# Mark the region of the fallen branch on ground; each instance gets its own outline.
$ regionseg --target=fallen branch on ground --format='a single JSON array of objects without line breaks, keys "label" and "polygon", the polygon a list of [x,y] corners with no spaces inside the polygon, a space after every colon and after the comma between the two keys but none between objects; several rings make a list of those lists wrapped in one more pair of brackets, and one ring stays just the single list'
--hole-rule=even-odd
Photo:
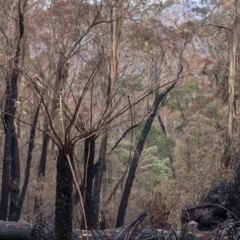
[{"label": "fallen branch on ground", "polygon": [[[166,231],[148,228],[148,229],[141,230],[137,228],[140,222],[144,220],[147,216],[147,212],[143,212],[135,218],[128,224],[119,228],[114,229],[100,230],[73,230],[72,240],[81,240],[85,239],[94,240],[104,240],[113,239],[120,240],[127,239],[131,240],[140,239],[138,240],[145,239],[151,239],[157,236],[164,236],[167,234]],[[31,239],[31,233],[34,226],[28,223],[14,222],[0,221],[0,239],[11,240],[22,240]],[[45,228],[40,229],[43,231]]]}]

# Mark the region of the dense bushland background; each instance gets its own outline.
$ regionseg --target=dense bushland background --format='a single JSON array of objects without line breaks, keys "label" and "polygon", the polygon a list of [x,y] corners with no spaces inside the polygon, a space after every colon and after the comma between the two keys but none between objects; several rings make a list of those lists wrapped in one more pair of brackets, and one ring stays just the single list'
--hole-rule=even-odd
[{"label": "dense bushland background", "polygon": [[[0,165],[1,190],[0,219],[16,220],[35,221],[42,217],[55,215],[56,184],[58,153],[61,148],[68,154],[71,149],[75,176],[79,185],[82,181],[83,206],[78,202],[73,209],[73,227],[79,228],[84,210],[89,209],[87,201],[93,204],[97,225],[104,220],[107,228],[115,228],[118,212],[122,211],[119,205],[122,198],[127,176],[133,176],[133,184],[127,204],[126,215],[119,218],[127,222],[143,210],[149,210],[150,216],[147,223],[157,227],[167,222],[179,225],[181,210],[184,206],[198,202],[206,190],[218,179],[223,176],[231,178],[231,170],[226,170],[225,165],[239,149],[239,40],[239,12],[238,1],[211,0],[193,1],[174,1],[108,0],[94,1],[82,0],[22,1],[12,0],[6,1],[0,0],[0,94],[1,98],[0,147],[0,154],[2,161]],[[145,128],[147,119],[154,117],[141,153],[137,147]],[[130,171],[136,149],[140,157],[137,161],[136,173]],[[95,149],[86,150],[85,142],[94,136]],[[164,97],[157,107],[156,115],[152,115],[156,98],[164,93]],[[22,207],[19,202],[23,187],[27,187]],[[91,163],[88,167],[90,152],[94,155]],[[30,134],[31,129],[36,129],[35,136]],[[174,83],[169,92],[163,92]],[[32,150],[28,147],[34,142]],[[16,209],[22,209],[18,215]]]}]

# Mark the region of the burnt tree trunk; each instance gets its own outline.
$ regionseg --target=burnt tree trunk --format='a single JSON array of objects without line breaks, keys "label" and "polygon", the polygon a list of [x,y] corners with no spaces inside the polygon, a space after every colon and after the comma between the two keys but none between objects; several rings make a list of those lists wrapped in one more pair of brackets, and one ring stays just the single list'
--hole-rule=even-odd
[{"label": "burnt tree trunk", "polygon": [[20,163],[19,150],[17,134],[16,129],[14,129],[14,132],[12,137],[11,156],[11,176],[10,195],[10,201],[9,216],[9,220],[12,221],[14,220],[19,199],[20,191]]},{"label": "burnt tree trunk", "polygon": [[[43,136],[42,141],[43,139],[42,149],[41,153],[39,166],[38,173],[38,180],[39,182],[41,178],[45,177],[46,164],[47,154],[47,149],[49,141],[49,139],[50,139],[48,134],[43,134]],[[44,128],[47,132],[48,127],[48,123],[46,122],[45,121]]]},{"label": "burnt tree trunk", "polygon": [[[148,134],[151,128],[154,118],[156,115],[159,105],[169,92],[175,85],[177,81],[176,79],[163,93],[162,93],[155,96],[155,98],[152,109],[151,113],[146,122],[142,131],[142,133],[139,139],[130,165],[129,171],[120,203],[120,205],[118,211],[116,226],[117,227],[119,227],[123,225],[125,215],[132,186],[134,180],[137,167],[139,162],[140,156],[142,151]],[[177,77],[177,79],[182,71],[183,67],[181,67],[178,73]]]},{"label": "burnt tree trunk", "polygon": [[98,224],[99,208],[100,200],[100,196],[102,184],[102,180],[104,171],[106,168],[106,154],[107,148],[108,132],[106,132],[102,138],[101,141],[99,157],[101,163],[99,167],[99,170],[95,177],[94,182],[93,200],[94,212],[94,218],[92,219],[94,224],[93,224],[96,228],[94,229],[97,229]]},{"label": "burnt tree trunk", "polygon": [[[23,37],[24,33],[24,17],[20,0],[18,2],[17,14],[18,26],[17,30],[19,31],[16,46],[13,62],[14,65],[9,79],[7,79],[7,83],[5,109],[4,119],[5,129],[5,142],[3,159],[2,178],[1,205],[0,203],[0,220],[6,220],[8,216],[9,193],[10,191],[10,175],[11,157],[18,153],[14,152],[17,140],[17,138],[14,138],[15,132],[14,122],[14,118],[16,113],[16,102],[18,98],[18,80],[20,72],[19,66],[19,61],[21,53],[21,41]],[[12,172],[16,169],[12,169],[11,176],[14,177],[19,175]],[[14,162],[14,164],[16,167],[19,163]],[[20,181],[20,179],[15,179],[15,181]]]},{"label": "burnt tree trunk", "polygon": [[17,98],[17,84],[18,74],[15,69],[12,74],[11,79],[12,87],[11,91],[9,88],[7,91],[9,94],[6,100],[5,107],[4,124],[5,122],[5,142],[3,159],[2,178],[1,204],[0,207],[0,219],[3,220],[7,220],[8,210],[9,195],[10,187],[10,170],[11,156],[12,138],[14,131],[14,116],[16,111],[15,102]]},{"label": "burnt tree trunk", "polygon": [[82,221],[83,229],[96,229],[96,221],[93,221],[96,217],[94,213],[93,202],[93,187],[94,167],[94,161],[95,141],[95,136],[91,136],[85,140],[84,147],[84,170],[83,193],[84,209],[84,213],[86,217],[86,224],[83,217]]},{"label": "burnt tree trunk", "polygon": [[[9,94],[6,100],[5,109],[4,121],[5,125],[5,142],[3,159],[2,180],[1,202],[0,209],[0,219],[3,220],[7,220],[8,208],[9,194],[10,190],[10,168],[12,159],[11,156],[14,156],[14,150],[12,150],[13,144],[13,140],[16,146],[16,143],[17,139],[14,139],[15,131],[14,122],[14,118],[16,111],[16,107],[15,103],[17,99],[18,95],[17,80],[18,82],[19,71],[16,67],[13,71],[11,78],[11,89],[7,90]],[[13,171],[12,173],[11,175],[13,175]],[[17,180],[20,181],[20,179]]]},{"label": "burnt tree trunk", "polygon": [[58,153],[57,162],[57,181],[56,186],[55,217],[55,233],[54,238],[57,240],[72,240],[72,217],[73,205],[72,200],[73,182],[73,178],[70,166],[68,160],[68,156],[69,156],[72,165],[73,163],[73,155],[68,155],[64,152],[65,151],[60,149]]},{"label": "burnt tree trunk", "polygon": [[28,186],[30,175],[30,170],[32,159],[32,154],[34,147],[35,139],[36,127],[38,119],[40,107],[40,105],[37,106],[39,107],[37,107],[33,121],[33,123],[30,134],[30,138],[28,152],[26,166],[25,171],[25,175],[24,182],[21,193],[19,199],[18,204],[16,209],[15,214],[12,219],[14,221],[19,221],[23,204]]}]

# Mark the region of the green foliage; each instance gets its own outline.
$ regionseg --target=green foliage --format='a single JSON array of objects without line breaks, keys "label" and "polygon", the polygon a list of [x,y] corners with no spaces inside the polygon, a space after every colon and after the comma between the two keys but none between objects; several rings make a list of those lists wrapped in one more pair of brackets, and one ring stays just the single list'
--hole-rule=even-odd
[{"label": "green foliage", "polygon": [[[175,145],[174,140],[170,136],[166,136],[161,133],[153,124],[152,126],[146,140],[144,149],[141,156],[141,161],[140,168],[142,172],[144,181],[148,186],[147,182],[151,181],[153,185],[159,184],[162,180],[167,178],[170,166],[169,157],[173,157],[173,149]],[[136,131],[135,136],[139,139],[143,126],[140,126]]]},{"label": "green foliage", "polygon": [[202,103],[206,101],[206,96],[204,94],[200,94],[198,95],[193,99],[194,103]]},{"label": "green foliage", "polygon": [[[141,154],[139,170],[141,173],[141,180],[143,188],[146,189],[150,186],[155,186],[161,182],[162,180],[167,178],[169,173],[170,163],[169,157],[173,157],[173,149],[175,146],[175,142],[171,137],[163,135],[153,124],[146,140],[142,154]],[[121,173],[121,165],[123,166],[128,160],[130,156],[130,150],[131,144],[133,147],[131,153],[133,154],[135,147],[141,135],[143,128],[143,123],[142,125],[134,129],[134,136],[133,143],[131,143],[128,136],[120,142],[118,146],[114,150],[111,154],[111,160],[117,162]],[[117,140],[112,138],[108,143],[108,149],[111,149],[115,144]],[[125,169],[125,166],[122,168]]]},{"label": "green foliage", "polygon": [[168,156],[172,156],[172,152],[175,145],[175,143],[173,139],[169,136],[160,135],[162,136],[160,138],[159,136],[159,141],[158,146],[159,152],[160,152],[162,157],[165,158],[170,157]]},{"label": "green foliage", "polygon": [[191,114],[198,109],[196,109],[196,106],[198,106],[204,103],[205,103],[206,99],[205,95],[203,94],[201,90],[196,83],[188,82],[180,88],[174,88],[169,94],[169,98],[166,104],[166,106],[170,108],[170,110],[175,111],[179,111],[183,112],[183,111],[187,112]]},{"label": "green foliage", "polygon": [[[143,152],[144,154],[147,149],[153,147],[151,146],[156,146],[158,151],[159,157],[160,155],[163,159],[164,158],[168,157],[172,150],[175,145],[175,143],[173,139],[169,136],[166,136],[161,133],[153,124],[149,132],[146,140],[145,145]],[[139,139],[142,132],[143,127],[141,124],[137,129],[136,127],[135,134],[136,140],[138,140]]]},{"label": "green foliage", "polygon": [[[140,169],[141,168],[145,174],[147,179],[153,182],[153,185],[159,184],[162,180],[167,178],[168,176],[170,165],[170,163],[169,158],[161,159],[159,157],[157,151],[157,147],[153,146],[153,147],[146,150],[144,156],[145,161],[142,161],[141,165]],[[151,175],[151,179],[147,176]],[[152,154],[155,152],[157,154]]]}]

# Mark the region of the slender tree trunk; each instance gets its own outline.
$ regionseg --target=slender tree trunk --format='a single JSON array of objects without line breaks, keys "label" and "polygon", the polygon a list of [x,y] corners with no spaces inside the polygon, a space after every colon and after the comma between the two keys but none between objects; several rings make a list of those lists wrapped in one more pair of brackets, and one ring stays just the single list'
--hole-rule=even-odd
[{"label": "slender tree trunk", "polygon": [[[108,3],[109,7],[109,11],[111,14],[110,20],[112,21],[111,24],[111,59],[109,69],[108,83],[107,90],[107,102],[106,109],[111,109],[112,95],[117,75],[118,63],[118,58],[119,46],[121,38],[123,17],[124,15],[125,0],[121,0],[113,3],[113,0],[109,0]],[[109,132],[110,131],[106,131],[103,136],[101,140],[100,151],[99,158],[101,162],[100,169],[98,173],[95,178],[94,185],[94,190],[93,197],[95,218],[94,219],[94,225],[97,226],[99,215],[100,198],[101,190],[102,183],[103,173],[106,168],[106,160],[107,144]]]},{"label": "slender tree trunk", "polygon": [[15,214],[12,220],[15,221],[19,221],[20,215],[21,217],[21,212],[23,204],[28,186],[30,175],[30,170],[32,159],[32,153],[34,148],[36,127],[38,119],[40,107],[38,104],[38,107],[37,107],[33,121],[33,123],[30,134],[30,138],[28,152],[26,165],[25,172],[25,177],[24,182],[21,193],[16,210]]},{"label": "slender tree trunk", "polygon": [[[234,18],[233,28],[232,37],[232,41],[230,47],[230,65],[228,83],[229,103],[228,125],[227,131],[226,142],[227,145],[230,145],[232,141],[233,137],[233,127],[236,117],[236,112],[235,93],[235,86],[236,66],[236,61],[237,41],[237,32],[238,18],[237,13]],[[238,4],[238,0],[235,0],[235,9],[237,12]]]},{"label": "slender tree trunk", "polygon": [[161,128],[164,135],[167,136],[167,130],[165,125],[163,121],[159,111],[157,111],[158,120]]},{"label": "slender tree trunk", "polygon": [[[49,139],[50,139],[48,135],[44,133],[42,139],[43,139],[42,148],[39,165],[37,178],[38,190],[37,190],[38,192],[36,196],[35,195],[34,210],[34,214],[36,217],[36,219],[41,219],[42,217],[42,213],[41,209],[42,203],[42,198],[43,182],[42,184],[43,179],[45,176],[46,167],[47,155],[47,149],[49,141]],[[46,132],[47,130],[48,132],[48,124],[45,118],[44,128]]]},{"label": "slender tree trunk", "polygon": [[[18,35],[14,57],[13,63],[14,64],[10,79],[7,79],[7,87],[6,92],[7,96],[5,104],[5,112],[4,116],[5,130],[5,143],[3,160],[2,179],[1,203],[0,206],[0,220],[7,220],[9,199],[10,185],[10,176],[11,156],[15,155],[13,148],[14,146],[15,150],[17,138],[14,138],[15,132],[14,121],[14,117],[16,113],[16,102],[18,98],[18,80],[20,72],[19,67],[19,61],[21,53],[21,41],[23,37],[24,33],[24,21],[22,8],[21,1],[19,0],[17,9],[18,11],[17,20],[18,18],[18,28],[17,26]],[[13,173],[14,169],[12,169],[11,177],[14,177],[18,175]],[[26,0],[23,5],[26,6]],[[16,166],[17,164],[15,161],[14,165]],[[20,181],[20,179],[17,180]]]},{"label": "slender tree trunk", "polygon": [[96,218],[94,211],[93,204],[92,194],[93,190],[93,186],[94,168],[94,161],[95,141],[95,136],[91,136],[85,140],[84,147],[84,180],[83,193],[84,209],[84,213],[86,217],[87,226],[85,226],[84,219],[82,219],[82,223],[83,229],[96,229],[97,227],[95,218]]},{"label": "slender tree trunk", "polygon": [[15,113],[14,105],[14,101],[11,102],[9,98],[13,96],[8,95],[10,96],[6,99],[5,112],[4,120],[5,122],[5,142],[3,159],[2,178],[2,188],[1,195],[0,216],[0,220],[7,220],[8,212],[9,195],[10,189],[10,172],[11,154],[12,138],[12,134],[14,130],[14,117],[13,117],[7,114],[11,114],[11,115]]},{"label": "slender tree trunk", "polygon": [[[18,87],[19,93],[18,101],[19,103],[16,110],[17,111],[16,115],[17,115],[16,123],[17,129],[17,137],[20,138],[21,136],[21,117],[23,110],[23,99],[22,95],[23,91],[23,85],[22,81],[23,77],[22,74],[19,79],[19,84],[18,82],[19,89]],[[27,42],[25,37],[22,44],[22,48],[21,65],[21,69],[25,68],[24,67],[25,61],[24,62],[25,58],[27,49]],[[25,4],[27,4],[26,2]]]},{"label": "slender tree trunk", "polygon": [[12,147],[13,145],[13,140],[15,132],[14,123],[14,118],[16,111],[15,101],[17,100],[17,86],[18,74],[19,74],[17,69],[14,69],[11,78],[11,84],[12,88],[8,98],[6,99],[5,110],[4,123],[5,121],[5,143],[3,161],[2,183],[1,201],[0,210],[0,219],[3,220],[7,220],[8,208],[9,195],[10,189],[10,169],[12,158],[11,160],[11,155],[13,155]]},{"label": "slender tree trunk", "polygon": [[[43,134],[43,136],[42,141],[43,141],[41,154],[40,159],[39,167],[38,172],[38,181],[42,181],[40,180],[45,177],[46,165],[47,153],[47,149],[49,141],[50,138],[49,138],[48,134]],[[48,124],[49,123],[45,122],[44,127],[45,131],[49,130],[48,129]]]},{"label": "slender tree trunk", "polygon": [[[167,136],[167,130],[165,125],[163,121],[160,113],[158,109],[157,114],[159,123],[163,133],[163,135]],[[173,167],[174,160],[170,152],[168,156],[168,157],[170,161],[170,164],[172,172],[172,177],[175,178],[176,178],[176,176],[175,171],[176,173],[174,166]]]},{"label": "slender tree trunk", "polygon": [[[151,128],[151,126],[156,115],[159,106],[162,101],[166,96],[171,89],[174,88],[175,85],[177,81],[176,79],[176,81],[171,84],[164,92],[155,96],[155,98],[150,116],[147,119],[136,147],[130,166],[129,171],[120,203],[120,205],[118,211],[116,226],[117,227],[119,227],[123,225],[129,197],[131,192],[132,186],[134,180],[137,167],[139,162],[140,156],[142,151],[148,134]],[[182,71],[183,68],[181,67],[177,75],[177,79]]]},{"label": "slender tree trunk", "polygon": [[[55,217],[55,234],[54,236],[55,240],[72,240],[72,217],[73,205],[72,200],[73,182],[73,178],[70,166],[68,162],[68,157],[63,150],[59,150],[57,160],[57,181],[56,186]],[[73,163],[73,154],[69,155],[72,165]]]},{"label": "slender tree trunk", "polygon": [[[237,35],[238,17],[237,13],[236,13],[234,17],[233,25],[232,30],[232,37],[230,45],[230,65],[229,69],[228,86],[228,104],[229,108],[228,115],[228,122],[226,136],[225,142],[226,142],[225,150],[223,155],[222,160],[225,164],[227,167],[231,162],[232,158],[230,152],[229,154],[229,150],[231,147],[233,139],[233,129],[236,118],[236,110],[235,91],[235,87],[236,67],[236,63],[237,41]],[[238,0],[234,0],[234,7],[235,11],[237,12],[238,6]]]},{"label": "slender tree trunk", "polygon": [[19,152],[18,141],[17,132],[15,128],[14,131],[12,138],[11,157],[11,177],[10,196],[10,201],[9,216],[9,220],[12,221],[14,220],[18,203],[19,199],[20,191],[20,163]]},{"label": "slender tree trunk", "polygon": [[99,216],[99,208],[101,191],[102,181],[104,170],[105,168],[106,170],[106,156],[107,146],[108,136],[108,132],[105,132],[101,140],[99,158],[101,162],[99,172],[96,174],[94,182],[93,200],[94,214],[95,216],[93,220],[94,224],[93,225],[97,227],[94,229],[97,229]]}]

